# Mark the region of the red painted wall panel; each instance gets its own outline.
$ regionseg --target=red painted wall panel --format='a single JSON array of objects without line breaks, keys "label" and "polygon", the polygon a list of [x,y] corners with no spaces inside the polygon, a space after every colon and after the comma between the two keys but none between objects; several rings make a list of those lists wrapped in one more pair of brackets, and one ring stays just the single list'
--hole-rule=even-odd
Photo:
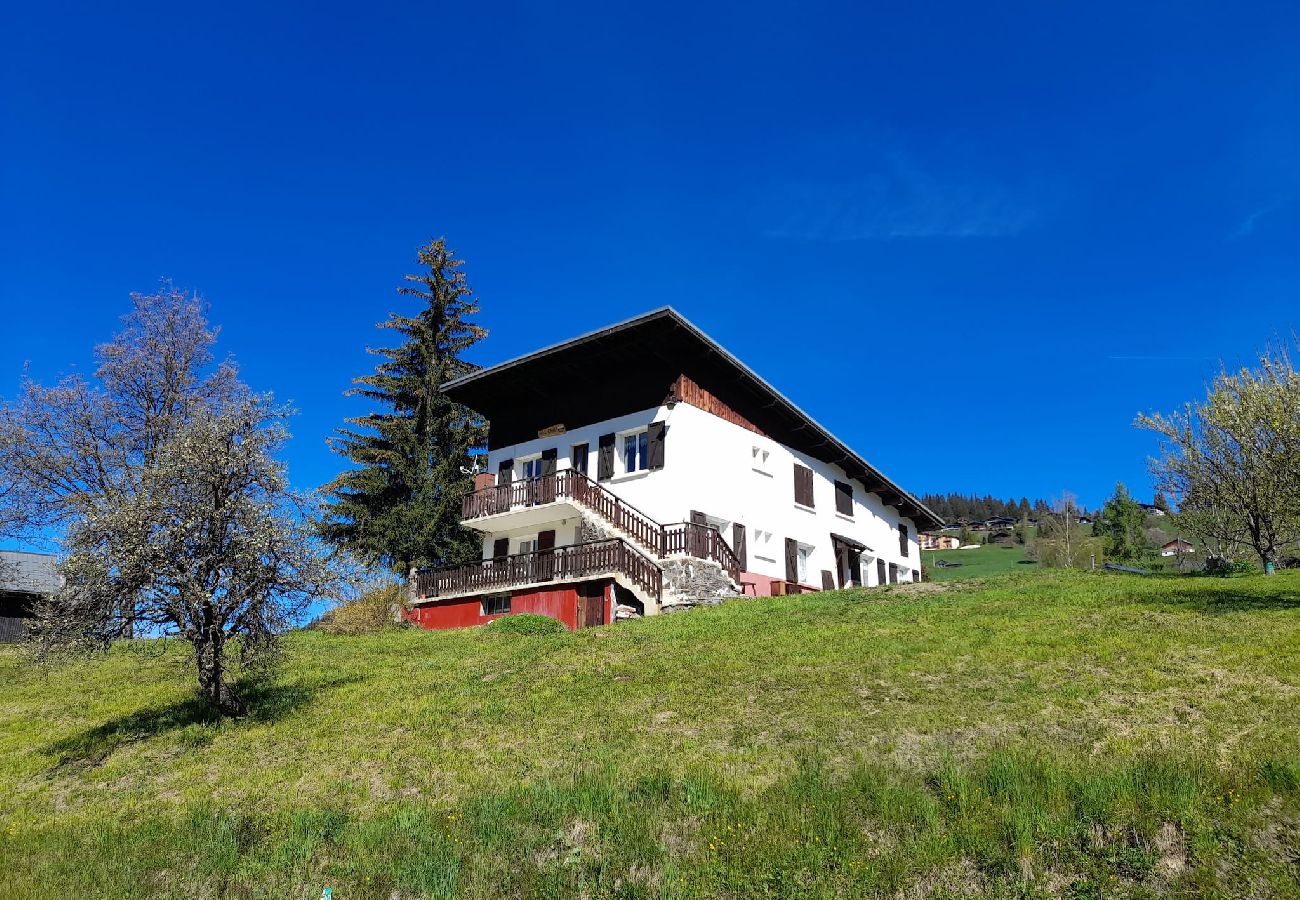
[{"label": "red painted wall panel", "polygon": [[[543,588],[512,591],[511,613],[531,613],[549,616],[562,622],[571,630],[576,628],[578,592],[575,584],[561,584]],[[437,630],[480,625],[500,616],[483,616],[480,598],[476,596],[429,602],[418,605],[406,615],[407,619],[422,627]],[[611,621],[610,589],[607,582],[604,586],[605,600],[605,622]]]}]

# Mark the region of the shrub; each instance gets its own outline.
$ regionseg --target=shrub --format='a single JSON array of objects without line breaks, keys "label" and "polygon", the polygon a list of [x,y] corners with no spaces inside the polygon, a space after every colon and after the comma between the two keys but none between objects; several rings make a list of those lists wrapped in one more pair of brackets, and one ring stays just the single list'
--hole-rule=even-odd
[{"label": "shrub", "polygon": [[332,634],[358,634],[377,631],[400,623],[398,611],[405,605],[405,585],[396,582],[366,591],[357,599],[330,610],[313,623],[312,627]]},{"label": "shrub", "polygon": [[504,616],[489,623],[493,632],[523,635],[549,635],[563,632],[567,630],[565,625],[558,620],[542,615],[527,613],[522,613]]}]

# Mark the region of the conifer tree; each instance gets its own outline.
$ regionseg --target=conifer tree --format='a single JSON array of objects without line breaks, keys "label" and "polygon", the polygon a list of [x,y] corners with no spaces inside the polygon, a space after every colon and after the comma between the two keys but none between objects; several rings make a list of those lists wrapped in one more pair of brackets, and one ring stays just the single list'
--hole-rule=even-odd
[{"label": "conifer tree", "polygon": [[327,485],[328,508],[320,530],[325,539],[372,562],[386,565],[405,575],[414,566],[463,562],[479,556],[479,540],[460,524],[461,496],[472,488],[471,453],[486,442],[486,425],[476,413],[450,400],[439,387],[478,368],[461,357],[465,351],[486,336],[486,330],[469,320],[480,310],[461,270],[462,264],[439,237],[417,251],[422,274],[406,276],[398,294],[418,299],[424,307],[413,316],[394,313],[376,327],[394,330],[406,340],[397,346],[369,350],[382,359],[373,373],[356,379],[347,395],[365,397],[380,409],[350,420],[330,442],[333,449],[356,465]]}]

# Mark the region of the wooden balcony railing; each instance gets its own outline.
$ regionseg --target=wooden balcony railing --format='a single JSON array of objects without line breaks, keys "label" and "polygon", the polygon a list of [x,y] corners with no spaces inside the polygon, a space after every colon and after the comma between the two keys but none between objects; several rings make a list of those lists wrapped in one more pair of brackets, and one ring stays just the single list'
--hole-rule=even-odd
[{"label": "wooden balcony railing", "polygon": [[530,479],[515,481],[478,490],[466,495],[462,501],[462,519],[466,521],[513,510],[568,499],[591,510],[660,559],[676,552],[719,562],[734,580],[739,580],[740,565],[732,549],[714,527],[702,524],[685,522],[664,526],[578,471],[569,469]]},{"label": "wooden balcony railing", "polygon": [[707,525],[687,522],[682,522],[664,526],[664,545],[660,556],[667,556],[677,552],[698,558],[712,560],[718,562],[734,581],[739,582],[741,569],[739,561],[732,549],[715,527]]},{"label": "wooden balcony railing", "polygon": [[658,565],[622,539],[611,539],[484,560],[466,565],[423,570],[416,573],[417,596],[422,599],[483,593],[528,584],[568,581],[585,577],[616,572],[622,573],[656,600],[662,597],[662,574]]}]

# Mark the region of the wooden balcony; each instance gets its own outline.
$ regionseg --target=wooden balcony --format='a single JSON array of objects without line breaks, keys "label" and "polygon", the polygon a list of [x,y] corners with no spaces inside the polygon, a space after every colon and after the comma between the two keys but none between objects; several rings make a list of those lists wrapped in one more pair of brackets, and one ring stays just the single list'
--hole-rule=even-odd
[{"label": "wooden balcony", "polygon": [[469,493],[462,499],[462,520],[466,522],[565,501],[587,509],[609,522],[613,527],[658,558],[680,553],[718,562],[734,580],[739,580],[740,564],[731,547],[714,527],[702,524],[685,522],[662,525],[602,486],[576,470],[564,470],[539,477],[492,486]]},{"label": "wooden balcony", "polygon": [[483,560],[477,563],[417,571],[416,588],[420,600],[444,597],[468,596],[551,582],[567,582],[620,573],[657,602],[662,596],[661,570],[657,564],[624,540],[617,538]]}]

